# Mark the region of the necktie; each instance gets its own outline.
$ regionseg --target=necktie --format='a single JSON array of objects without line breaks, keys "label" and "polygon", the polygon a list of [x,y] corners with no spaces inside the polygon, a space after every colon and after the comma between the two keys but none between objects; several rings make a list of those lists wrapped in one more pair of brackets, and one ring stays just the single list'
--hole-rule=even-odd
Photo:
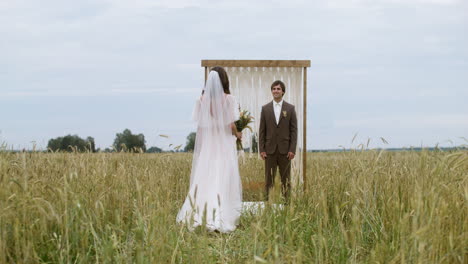
[{"label": "necktie", "polygon": [[276,103],[276,109],[275,113],[276,117],[276,122],[278,125],[280,117],[281,105],[278,103]]}]

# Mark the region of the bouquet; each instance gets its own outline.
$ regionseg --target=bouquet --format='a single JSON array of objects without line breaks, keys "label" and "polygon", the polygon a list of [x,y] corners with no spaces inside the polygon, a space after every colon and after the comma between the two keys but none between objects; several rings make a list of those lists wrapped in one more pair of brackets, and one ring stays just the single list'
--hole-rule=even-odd
[{"label": "bouquet", "polygon": [[[239,120],[235,121],[235,124],[238,132],[242,132],[243,129],[247,128],[252,132],[253,132],[252,128],[249,125],[254,119],[252,115],[250,115],[250,112],[246,110],[242,110],[244,111],[240,111],[240,116]],[[236,143],[237,147],[237,150],[243,150],[242,143],[240,139],[237,139]]]}]

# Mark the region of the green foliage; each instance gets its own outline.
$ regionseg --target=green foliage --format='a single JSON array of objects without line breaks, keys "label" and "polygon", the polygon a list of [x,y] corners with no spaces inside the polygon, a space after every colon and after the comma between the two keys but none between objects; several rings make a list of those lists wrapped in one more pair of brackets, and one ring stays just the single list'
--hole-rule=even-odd
[{"label": "green foliage", "polygon": [[93,137],[88,136],[86,139],[86,141],[90,148],[92,152],[96,152],[95,142]]},{"label": "green foliage", "polygon": [[129,129],[125,129],[122,133],[117,133],[114,142],[114,146],[119,153],[120,151],[139,152],[140,150],[144,152],[146,151],[145,138],[143,134],[132,134],[130,130]]},{"label": "green foliage", "polygon": [[244,110],[240,112],[240,116],[238,120],[234,122],[236,126],[237,130],[237,131],[241,132],[244,130],[242,129],[248,128],[251,132],[252,130],[252,128],[248,125],[253,122],[254,119],[252,115],[250,115],[250,112],[246,110]]},{"label": "green foliage", "polygon": [[63,137],[58,137],[54,139],[49,139],[47,148],[51,151],[65,151],[70,152],[74,151],[83,152],[85,151],[96,152],[94,138],[89,136],[85,139],[80,138],[78,135],[68,135]]},{"label": "green foliage", "polygon": [[162,151],[162,149],[158,147],[154,146],[152,147],[149,148],[149,150],[148,148],[146,152],[149,153],[161,153]]},{"label": "green foliage", "polygon": [[192,132],[187,136],[187,140],[186,145],[184,149],[185,152],[192,152],[194,150],[196,137],[196,132]]}]

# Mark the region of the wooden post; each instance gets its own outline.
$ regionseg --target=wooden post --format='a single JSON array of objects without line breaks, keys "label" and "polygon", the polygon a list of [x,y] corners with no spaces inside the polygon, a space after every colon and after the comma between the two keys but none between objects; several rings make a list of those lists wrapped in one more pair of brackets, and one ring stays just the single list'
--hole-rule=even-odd
[{"label": "wooden post", "polygon": [[227,67],[301,67],[299,68],[306,67],[310,67],[310,60],[201,60],[201,67],[212,67],[216,66]]},{"label": "wooden post", "polygon": [[307,139],[306,141],[307,135],[306,136],[307,130],[307,79],[307,67],[304,67],[303,70],[303,101],[303,176],[302,174],[303,180],[303,187],[304,191],[306,190],[307,176],[306,172],[307,170]]},{"label": "wooden post", "polygon": [[207,80],[209,72],[209,71],[208,67],[205,67],[205,85]]}]

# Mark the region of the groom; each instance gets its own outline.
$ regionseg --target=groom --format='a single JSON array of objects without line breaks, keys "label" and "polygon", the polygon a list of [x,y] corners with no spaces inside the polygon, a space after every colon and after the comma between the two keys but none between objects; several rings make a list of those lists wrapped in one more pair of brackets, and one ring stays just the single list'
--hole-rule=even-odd
[{"label": "groom", "polygon": [[290,195],[290,181],[291,161],[295,156],[297,140],[297,120],[294,106],[284,101],[283,97],[286,91],[285,85],[282,81],[278,80],[271,85],[271,92],[273,97],[273,101],[263,106],[261,112],[259,135],[259,147],[261,159],[265,160],[266,196],[267,201],[270,189],[274,184],[274,180],[277,168],[279,167],[282,185],[282,193],[287,203]]}]

